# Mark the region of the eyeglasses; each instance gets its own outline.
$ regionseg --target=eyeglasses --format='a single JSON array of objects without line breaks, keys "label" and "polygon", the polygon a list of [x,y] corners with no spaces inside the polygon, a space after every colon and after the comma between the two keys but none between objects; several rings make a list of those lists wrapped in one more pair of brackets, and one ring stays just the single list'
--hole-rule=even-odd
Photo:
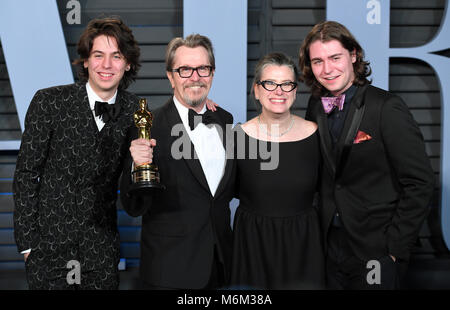
[{"label": "eyeglasses", "polygon": [[261,85],[262,87],[268,91],[274,91],[279,86],[283,92],[290,92],[294,90],[297,86],[297,83],[293,82],[286,82],[279,84],[272,81],[266,80],[264,81],[260,81],[256,82],[257,85]]},{"label": "eyeglasses", "polygon": [[213,67],[211,66],[200,66],[195,68],[184,66],[182,66],[177,69],[173,69],[170,71],[174,72],[178,72],[181,78],[190,78],[192,75],[195,70],[199,76],[202,77],[208,77],[211,75]]}]

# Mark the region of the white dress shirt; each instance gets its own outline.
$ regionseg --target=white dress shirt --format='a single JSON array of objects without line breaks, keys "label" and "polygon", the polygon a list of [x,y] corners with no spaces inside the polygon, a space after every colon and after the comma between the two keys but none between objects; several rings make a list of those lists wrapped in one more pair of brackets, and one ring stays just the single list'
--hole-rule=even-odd
[{"label": "white dress shirt", "polygon": [[[105,124],[100,117],[101,116],[95,116],[95,109],[94,111],[96,101],[100,101],[103,102],[104,100],[99,97],[90,86],[89,82],[86,82],[86,87],[89,103],[91,109],[96,123],[99,131],[103,128]],[[112,97],[108,100],[107,99],[108,104],[114,104],[116,100],[117,94],[117,89],[116,91]]]},{"label": "white dress shirt", "polygon": [[[184,126],[194,146],[194,148],[199,160],[206,178],[212,196],[214,196],[218,186],[223,176],[225,167],[226,159],[225,150],[218,132],[215,126],[211,126],[209,127],[202,123],[199,123],[192,131],[189,126],[188,115],[189,109],[180,103],[174,95],[173,100],[177,109]],[[206,105],[205,105],[199,114],[203,114],[206,110]]]}]

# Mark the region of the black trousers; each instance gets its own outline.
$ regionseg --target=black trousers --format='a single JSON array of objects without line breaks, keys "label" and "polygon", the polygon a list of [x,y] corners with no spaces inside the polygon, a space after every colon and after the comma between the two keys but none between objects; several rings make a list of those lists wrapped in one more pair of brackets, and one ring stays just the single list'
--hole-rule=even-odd
[{"label": "black trousers", "polygon": [[376,257],[372,260],[365,261],[357,257],[353,252],[348,242],[348,237],[343,227],[339,227],[331,226],[328,236],[326,264],[327,274],[327,288],[334,290],[391,290],[400,288],[400,281],[403,273],[400,264],[396,262],[387,254],[381,257]]},{"label": "black trousers", "polygon": [[[218,258],[216,251],[214,251],[214,257],[209,280],[206,286],[201,289],[213,290],[223,288],[225,288],[226,283],[224,270],[223,265]],[[175,290],[180,288],[172,288],[157,286],[152,285],[144,281],[142,283],[142,290]]]}]

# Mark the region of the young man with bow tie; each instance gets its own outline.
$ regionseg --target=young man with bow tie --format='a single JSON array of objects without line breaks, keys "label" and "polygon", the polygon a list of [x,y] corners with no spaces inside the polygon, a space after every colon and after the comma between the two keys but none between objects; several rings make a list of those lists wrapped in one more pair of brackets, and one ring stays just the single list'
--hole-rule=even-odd
[{"label": "young man with bow tie", "polygon": [[[206,99],[212,84],[215,67],[215,62],[212,45],[208,37],[194,34],[184,38],[175,38],[169,43],[166,53],[166,73],[174,92],[165,105],[152,111],[153,117],[151,132],[152,140],[136,139],[138,132],[131,132],[130,154],[125,165],[121,186],[121,201],[126,211],[133,216],[143,215],[142,221],[140,273],[144,289],[213,289],[222,287],[227,284],[230,272],[231,246],[232,234],[231,235],[229,202],[233,197],[235,173],[234,161],[226,156],[226,140],[222,135],[226,130],[226,124],[233,124],[233,116],[218,106],[216,112],[206,111]],[[155,164],[159,170],[160,181],[165,187],[162,191],[147,194],[130,192],[132,163],[137,166],[148,164]],[[180,139],[184,141],[181,146],[177,143]]]},{"label": "young man with bow tie", "polygon": [[[133,125],[132,115],[138,108],[138,97],[124,90],[135,80],[139,66],[140,49],[131,31],[120,19],[113,18],[93,19],[82,34],[78,43],[79,59],[74,62],[79,68],[79,83],[38,90],[28,108],[22,141],[17,161],[13,187],[15,203],[14,221],[16,243],[20,252],[24,254],[27,278],[30,289],[118,289],[119,237],[117,226],[116,202],[119,177],[122,171],[122,163],[127,151],[126,139],[127,129]],[[73,261],[78,263],[79,281],[68,281],[68,275]]]},{"label": "young man with bow tie", "polygon": [[[397,96],[371,85],[367,78],[371,72],[369,65],[364,59],[364,51],[350,32],[341,24],[331,20],[315,25],[306,37],[300,49],[299,63],[304,82],[312,89],[305,118],[317,122],[320,133],[323,162],[319,207],[326,247],[327,263],[327,286],[331,289],[397,289],[405,271],[409,257],[421,227],[428,213],[428,206],[434,190],[434,174],[427,155],[422,134],[404,102]],[[370,274],[375,265],[376,270]]]}]

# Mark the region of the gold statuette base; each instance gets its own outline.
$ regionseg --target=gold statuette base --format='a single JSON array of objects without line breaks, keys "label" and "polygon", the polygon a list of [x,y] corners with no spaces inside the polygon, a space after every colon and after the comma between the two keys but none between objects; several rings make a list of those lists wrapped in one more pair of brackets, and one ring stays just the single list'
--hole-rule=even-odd
[{"label": "gold statuette base", "polygon": [[158,169],[155,165],[151,164],[149,165],[143,165],[136,167],[132,174],[132,185],[130,189],[130,194],[137,194],[141,192],[145,193],[157,190],[161,190],[165,188],[160,182],[160,179]]}]

